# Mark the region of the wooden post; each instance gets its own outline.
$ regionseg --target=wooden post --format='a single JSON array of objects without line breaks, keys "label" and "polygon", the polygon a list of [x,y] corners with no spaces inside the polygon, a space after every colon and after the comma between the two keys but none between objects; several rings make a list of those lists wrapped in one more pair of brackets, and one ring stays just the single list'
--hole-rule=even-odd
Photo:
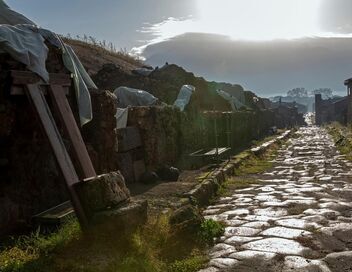
[{"label": "wooden post", "polygon": [[86,228],[88,225],[87,217],[82,207],[79,199],[74,189],[73,185],[80,182],[70,157],[63,142],[62,138],[59,132],[49,107],[41,90],[38,84],[25,84],[25,91],[35,110],[45,132],[48,138],[62,174],[65,180],[71,199],[73,205],[77,216],[80,223],[83,228]]},{"label": "wooden post", "polygon": [[76,160],[80,169],[81,175],[81,179],[91,178],[96,176],[96,173],[86,148],[85,144],[83,140],[79,129],[75,120],[71,109],[66,97],[63,87],[59,85],[50,85],[48,90],[53,99],[54,107],[64,127],[65,131],[69,138],[72,144],[73,150],[73,155]]}]

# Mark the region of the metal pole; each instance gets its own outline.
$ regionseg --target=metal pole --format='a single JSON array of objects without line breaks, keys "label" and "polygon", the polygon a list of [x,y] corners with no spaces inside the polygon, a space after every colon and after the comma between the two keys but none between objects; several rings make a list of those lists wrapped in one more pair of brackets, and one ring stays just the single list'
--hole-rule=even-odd
[{"label": "metal pole", "polygon": [[219,156],[218,151],[218,136],[217,121],[217,117],[215,114],[214,125],[215,133],[215,137],[216,153],[216,158],[218,161],[218,154]]},{"label": "metal pole", "polygon": [[227,119],[227,146],[230,147],[231,145],[231,124],[230,113],[228,113],[227,116],[226,121]]}]

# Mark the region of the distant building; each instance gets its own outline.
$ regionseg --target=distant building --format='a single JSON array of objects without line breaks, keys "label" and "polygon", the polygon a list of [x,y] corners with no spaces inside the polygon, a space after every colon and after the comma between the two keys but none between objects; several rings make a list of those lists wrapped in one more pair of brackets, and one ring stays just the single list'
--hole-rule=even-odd
[{"label": "distant building", "polygon": [[300,104],[295,102],[282,102],[281,97],[280,100],[277,102],[272,102],[270,106],[275,109],[276,108],[281,107],[279,106],[284,106],[290,108],[297,108],[298,113],[304,114],[308,112],[308,107],[305,105]]},{"label": "distant building", "polygon": [[347,86],[347,98],[348,102],[347,109],[347,123],[352,123],[352,78],[345,80],[344,85]]},{"label": "distant building", "polygon": [[323,101],[321,94],[315,94],[315,111],[316,125],[321,125],[332,122],[336,121],[346,125],[348,121],[347,114],[348,116],[349,96],[341,98],[331,98]]}]

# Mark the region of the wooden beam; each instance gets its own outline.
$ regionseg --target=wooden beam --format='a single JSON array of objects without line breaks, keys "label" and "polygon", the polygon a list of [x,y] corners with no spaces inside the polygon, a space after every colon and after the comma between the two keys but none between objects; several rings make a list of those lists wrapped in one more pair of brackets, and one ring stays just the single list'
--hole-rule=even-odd
[{"label": "wooden beam", "polygon": [[11,70],[10,75],[12,82],[12,86],[10,92],[11,95],[25,95],[24,85],[29,84],[35,84],[45,86],[41,91],[46,95],[49,84],[60,85],[64,87],[65,93],[67,96],[69,93],[69,88],[71,85],[71,78],[70,74],[65,74],[53,73],[49,74],[50,78],[49,83],[44,82],[38,75],[32,72],[26,71],[17,71]]},{"label": "wooden beam", "polygon": [[[25,93],[23,85],[12,85],[10,91],[10,95],[14,96],[18,96],[25,95]],[[47,95],[48,92],[47,91],[49,84],[48,86],[44,85],[42,85],[42,91],[44,95]],[[69,95],[69,91],[70,91],[68,86],[64,86],[66,87],[63,87],[66,97],[67,96]]]},{"label": "wooden beam", "polygon": [[63,87],[58,85],[50,85],[48,89],[49,93],[52,97],[54,108],[58,115],[64,127],[66,133],[70,140],[72,144],[73,150],[73,155],[79,166],[81,175],[81,179],[91,178],[97,176],[95,171],[79,129],[75,120],[71,109],[66,97]]},{"label": "wooden beam", "polygon": [[15,71],[13,69],[10,73],[12,78],[12,84],[17,85],[35,84],[44,85],[48,85],[52,84],[56,85],[69,86],[71,85],[71,78],[70,74],[54,73],[49,74],[50,78],[49,83],[44,82],[38,75],[32,72],[26,71]]},{"label": "wooden beam", "polygon": [[27,84],[25,89],[26,93],[34,108],[41,123],[45,133],[47,136],[53,151],[62,174],[65,180],[71,199],[73,205],[77,216],[82,227],[84,228],[88,226],[88,223],[86,215],[80,203],[80,201],[74,189],[74,184],[79,183],[79,179],[76,172],[57,127],[49,107],[41,90],[39,86],[34,84]]}]

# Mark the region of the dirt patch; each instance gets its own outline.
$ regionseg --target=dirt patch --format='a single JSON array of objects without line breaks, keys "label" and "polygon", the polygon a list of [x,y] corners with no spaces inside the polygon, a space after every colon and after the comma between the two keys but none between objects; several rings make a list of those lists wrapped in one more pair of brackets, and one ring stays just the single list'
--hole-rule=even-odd
[{"label": "dirt patch", "polygon": [[131,194],[135,199],[142,200],[148,200],[149,208],[149,213],[160,213],[160,211],[171,208],[177,208],[182,205],[182,196],[189,191],[200,182],[197,179],[198,176],[202,175],[203,170],[195,170],[193,171],[183,171],[180,176],[178,181],[174,182],[166,182],[160,181],[154,184],[148,185],[137,183],[131,184],[129,187]]}]

